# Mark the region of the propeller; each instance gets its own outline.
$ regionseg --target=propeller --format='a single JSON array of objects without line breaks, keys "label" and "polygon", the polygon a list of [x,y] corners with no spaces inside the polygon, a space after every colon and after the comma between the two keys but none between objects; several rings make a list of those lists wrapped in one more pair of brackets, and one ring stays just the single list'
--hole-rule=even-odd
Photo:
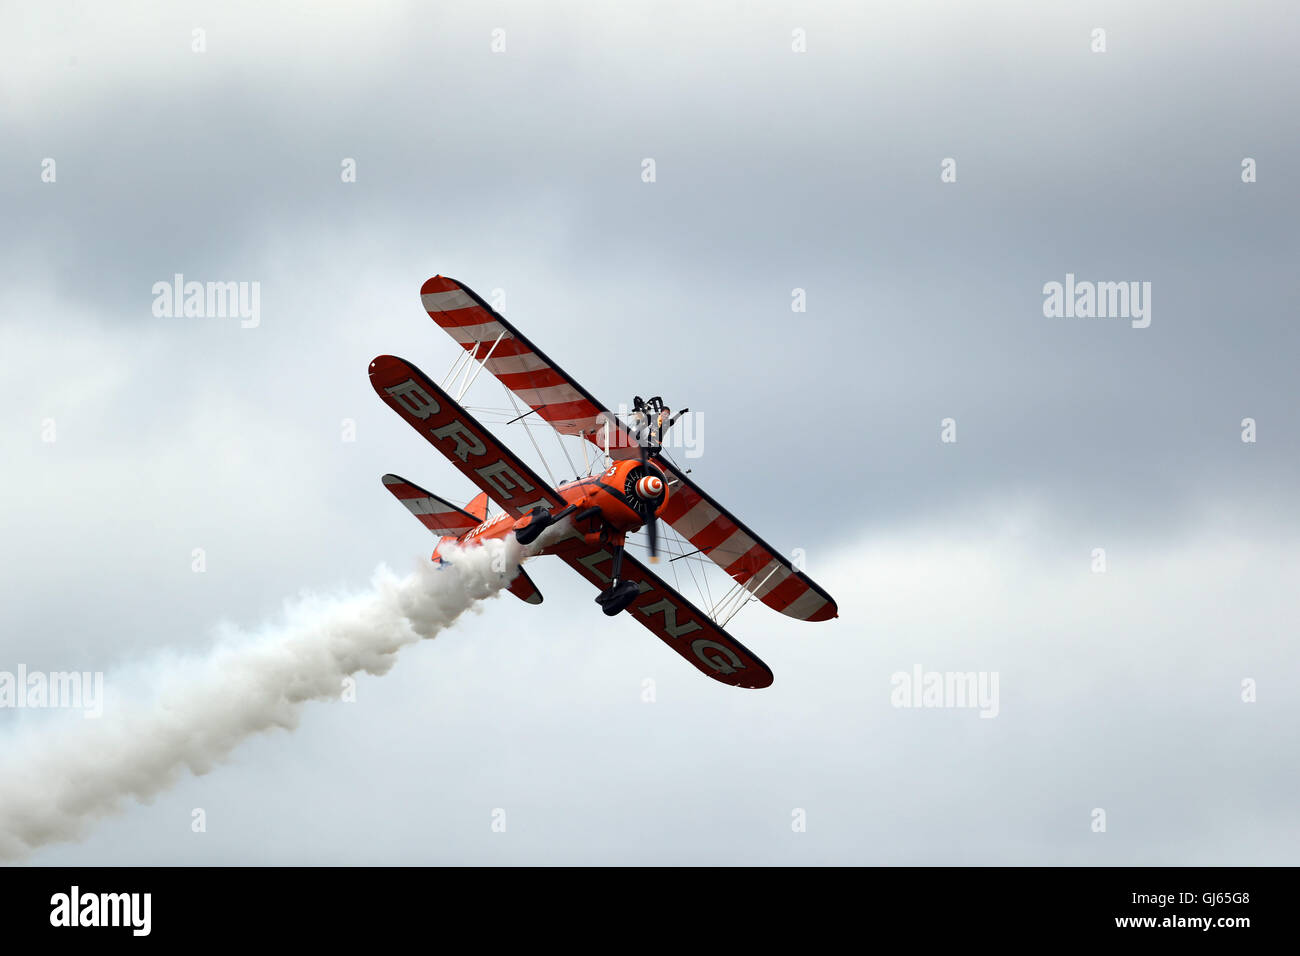
[{"label": "propeller", "polygon": [[649,464],[648,449],[643,443],[640,447],[640,466],[629,473],[628,503],[643,516],[648,541],[650,563],[658,563],[657,510],[662,503],[666,492],[666,484],[656,468]]},{"label": "propeller", "polygon": [[[658,520],[653,507],[646,526],[648,539],[649,559],[652,564],[658,563],[657,542],[657,526]],[[661,500],[663,493],[663,483],[661,479],[650,475],[646,475],[638,481],[637,490],[639,495],[644,491],[652,494],[655,500]],[[648,449],[642,444],[640,454],[642,467],[648,469]]]}]

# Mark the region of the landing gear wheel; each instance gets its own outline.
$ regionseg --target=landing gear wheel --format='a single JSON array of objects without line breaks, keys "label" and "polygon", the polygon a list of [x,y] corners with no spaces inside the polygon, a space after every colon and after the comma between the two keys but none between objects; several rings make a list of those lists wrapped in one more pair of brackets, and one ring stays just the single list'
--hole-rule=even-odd
[{"label": "landing gear wheel", "polygon": [[624,581],[611,588],[601,591],[595,600],[601,605],[604,614],[611,617],[616,616],[626,609],[636,598],[640,593],[640,589],[637,583],[632,581]]}]

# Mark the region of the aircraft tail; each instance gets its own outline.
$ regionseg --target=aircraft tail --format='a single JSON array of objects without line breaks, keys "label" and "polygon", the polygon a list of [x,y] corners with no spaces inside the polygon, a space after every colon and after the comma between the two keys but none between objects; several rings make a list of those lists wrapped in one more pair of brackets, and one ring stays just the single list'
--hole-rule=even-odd
[{"label": "aircraft tail", "polygon": [[[540,591],[524,569],[520,567],[516,576],[506,590],[524,602],[533,605],[539,605],[544,601]],[[434,561],[445,561],[441,553],[443,548],[449,544],[460,546],[460,538],[453,536],[443,536],[440,540],[432,555]]]},{"label": "aircraft tail", "polygon": [[397,475],[389,474],[383,476],[383,484],[425,527],[435,534],[447,537],[457,538],[479,525],[483,518],[461,509]]},{"label": "aircraft tail", "polygon": [[481,492],[465,506],[464,511],[478,518],[480,522],[486,520],[488,508],[488,497],[486,492]]}]

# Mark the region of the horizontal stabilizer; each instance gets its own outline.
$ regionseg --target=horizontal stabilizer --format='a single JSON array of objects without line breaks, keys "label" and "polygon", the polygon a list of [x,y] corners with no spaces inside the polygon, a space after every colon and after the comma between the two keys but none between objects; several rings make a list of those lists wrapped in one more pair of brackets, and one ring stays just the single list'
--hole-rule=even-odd
[{"label": "horizontal stabilizer", "polygon": [[458,537],[478,526],[483,519],[463,510],[397,475],[387,474],[382,479],[384,486],[427,528],[433,533],[440,536]]},{"label": "horizontal stabilizer", "polygon": [[542,603],[543,599],[541,593],[522,567],[507,589],[514,595],[529,604],[538,605]]}]

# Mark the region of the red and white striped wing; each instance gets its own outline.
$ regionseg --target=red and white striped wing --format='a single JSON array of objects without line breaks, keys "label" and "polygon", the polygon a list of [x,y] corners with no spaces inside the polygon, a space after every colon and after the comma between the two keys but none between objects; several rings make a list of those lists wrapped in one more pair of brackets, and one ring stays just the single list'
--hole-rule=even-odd
[{"label": "red and white striped wing", "polygon": [[615,423],[611,436],[611,446],[626,451],[621,457],[635,457],[637,449],[626,430],[603,406],[542,353],[473,291],[450,278],[435,276],[424,283],[421,292],[422,304],[432,319],[478,361],[487,360],[484,367],[540,416],[562,434],[585,436],[603,447],[603,438],[597,438],[606,416]]},{"label": "red and white striped wing", "polygon": [[[605,446],[604,424],[610,421],[609,452],[616,459],[635,457],[640,451],[625,425],[469,288],[450,278],[435,275],[421,288],[422,304],[433,320],[478,360],[488,359],[484,367],[561,433],[582,436],[603,450]],[[838,609],[829,594],[662,458],[655,460],[673,479],[665,519],[674,529],[771,608],[801,620],[820,621],[835,617]]]},{"label": "red and white striped wing", "polygon": [[837,617],[837,606],[829,594],[722,507],[668,462],[658,457],[655,462],[670,475],[670,495],[662,517],[681,535],[768,606],[789,616],[808,621],[822,621]]},{"label": "red and white striped wing", "polygon": [[480,524],[481,520],[405,479],[393,474],[385,474],[382,479],[384,486],[427,528],[436,535],[459,537]]},{"label": "red and white striped wing", "polygon": [[[624,553],[620,578],[638,583],[641,592],[625,612],[709,678],[734,686],[757,689],[771,686],[774,677],[768,666],[721,627],[629,554]],[[600,590],[610,585],[613,557],[608,548],[572,536],[556,544],[553,551]]]}]

